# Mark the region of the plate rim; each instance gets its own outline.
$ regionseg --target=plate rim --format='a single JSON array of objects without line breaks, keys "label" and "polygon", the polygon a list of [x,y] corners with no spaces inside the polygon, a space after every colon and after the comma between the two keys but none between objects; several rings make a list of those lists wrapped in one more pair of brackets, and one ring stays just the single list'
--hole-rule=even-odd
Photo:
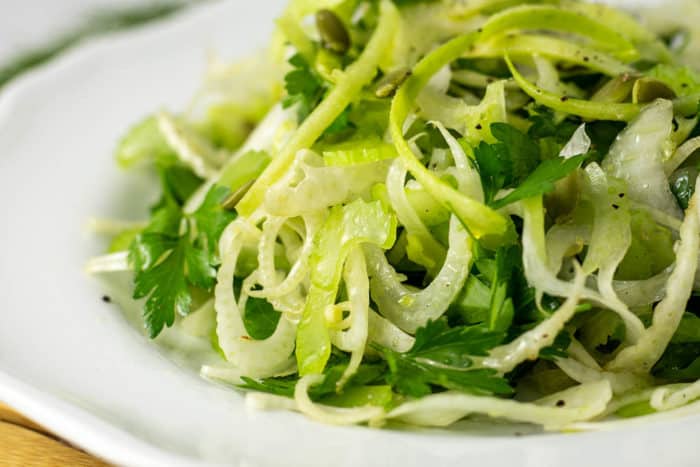
[{"label": "plate rim", "polygon": [[[166,465],[176,467],[211,467],[223,465],[204,460],[171,453],[143,440],[64,398],[51,394],[32,384],[14,376],[0,367],[0,400],[38,424],[85,451],[115,465]],[[116,46],[125,46],[132,42],[138,42],[176,27],[182,22],[195,21],[196,15],[206,15],[208,10],[215,7],[215,3],[206,2],[189,6],[162,19],[125,30],[109,32],[99,36],[82,40],[54,58],[23,73],[6,84],[0,91],[0,131],[24,97],[50,82],[53,76],[76,67]]]},{"label": "plate rim", "polygon": [[[87,451],[110,462],[131,465],[208,466],[223,465],[168,452],[161,448],[140,439],[125,429],[116,426],[65,398],[49,393],[34,385],[13,376],[0,367],[0,399],[53,432],[60,432],[60,436]],[[45,86],[55,74],[80,65],[95,55],[103,53],[118,44],[136,42],[170,28],[197,15],[206,13],[212,4],[204,4],[191,7],[166,19],[129,30],[112,33],[78,44],[57,58],[26,73],[11,82],[0,91],[0,130],[25,95],[31,95],[34,89]],[[510,442],[506,446],[526,442],[527,437],[498,437],[499,442]],[[658,432],[663,430],[664,421],[653,423]],[[558,435],[543,435],[547,437],[561,437]]]},{"label": "plate rim", "polygon": [[45,428],[89,453],[116,465],[166,465],[176,467],[211,467],[222,465],[180,455],[171,454],[160,448],[138,438],[131,433],[115,426],[88,411],[69,401],[45,392],[8,374],[0,368],[0,400],[6,403],[16,410]]}]

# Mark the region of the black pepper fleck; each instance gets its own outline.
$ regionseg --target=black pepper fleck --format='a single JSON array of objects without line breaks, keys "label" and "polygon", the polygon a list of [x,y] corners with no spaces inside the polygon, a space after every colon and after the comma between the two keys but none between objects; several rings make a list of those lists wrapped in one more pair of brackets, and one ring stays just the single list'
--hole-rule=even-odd
[{"label": "black pepper fleck", "polygon": [[111,297],[107,295],[103,295],[102,297],[102,301],[106,303],[111,303]]},{"label": "black pepper fleck", "polygon": [[569,97],[567,96],[562,96],[560,99],[561,102],[565,102],[569,100]]},{"label": "black pepper fleck", "polygon": [[556,406],[559,407],[564,407],[566,404],[564,400],[559,400],[556,402]]},{"label": "black pepper fleck", "polygon": [[477,129],[475,130],[481,130],[483,128],[481,124],[477,124],[475,128]]}]

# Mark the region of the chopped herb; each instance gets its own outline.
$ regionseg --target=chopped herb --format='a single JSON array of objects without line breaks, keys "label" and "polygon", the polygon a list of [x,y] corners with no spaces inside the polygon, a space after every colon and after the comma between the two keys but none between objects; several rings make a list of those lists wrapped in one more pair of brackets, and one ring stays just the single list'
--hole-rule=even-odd
[{"label": "chopped herb", "polygon": [[283,107],[288,108],[297,105],[297,117],[299,122],[303,122],[310,113],[320,102],[325,92],[324,80],[314,71],[301,54],[296,54],[289,59],[289,63],[293,66],[292,70],[286,74],[284,78],[287,95],[282,102]]},{"label": "chopped herb", "polygon": [[579,155],[568,159],[560,158],[547,160],[543,162],[513,191],[504,197],[492,202],[491,206],[497,209],[517,201],[548,193],[554,190],[554,183],[559,180],[564,178],[575,170],[578,169],[588,156],[586,155]]},{"label": "chopped herb", "polygon": [[172,185],[172,180],[163,177],[164,197],[153,214],[151,222],[142,233],[136,236],[129,249],[129,259],[136,272],[134,298],[147,298],[144,310],[145,324],[151,338],[159,335],[163,328],[173,325],[176,314],[183,316],[189,314],[192,301],[190,286],[210,290],[215,283],[217,259],[216,249],[217,241],[224,227],[235,218],[235,213],[223,210],[219,205],[229,194],[225,187],[215,186],[211,188],[201,206],[191,215],[182,213],[180,197],[174,193],[182,189],[180,185]]},{"label": "chopped herb", "polygon": [[495,371],[487,369],[471,369],[473,356],[483,356],[505,338],[503,333],[489,331],[485,326],[465,326],[449,328],[444,319],[428,323],[417,331],[414,345],[408,352],[399,353],[386,348],[378,348],[388,363],[390,372],[387,381],[400,393],[413,397],[421,397],[432,393],[432,386],[480,394],[510,394],[512,390],[505,380],[497,376]]}]

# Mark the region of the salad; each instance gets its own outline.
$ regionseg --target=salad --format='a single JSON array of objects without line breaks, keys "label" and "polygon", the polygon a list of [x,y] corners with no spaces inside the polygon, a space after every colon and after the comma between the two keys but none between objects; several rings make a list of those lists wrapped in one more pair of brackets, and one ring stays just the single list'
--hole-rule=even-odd
[{"label": "salad", "polygon": [[295,410],[326,424],[447,426],[472,415],[536,424],[550,431],[605,427],[615,419],[688,413],[700,410],[700,274],[700,202],[695,189],[700,171],[700,33],[691,29],[700,7],[688,1],[681,19],[658,12],[644,20],[610,7],[573,0],[292,0],[280,18],[267,52],[235,64],[213,60],[200,90],[183,113],[157,112],[134,125],[119,142],[115,157],[122,168],[151,175],[161,194],[144,223],[95,222],[95,229],[113,235],[108,253],[89,261],[88,271],[111,278],[119,271],[130,276],[148,336],[160,340],[173,333],[187,334],[210,350],[200,374],[244,390],[249,403],[257,408]]}]

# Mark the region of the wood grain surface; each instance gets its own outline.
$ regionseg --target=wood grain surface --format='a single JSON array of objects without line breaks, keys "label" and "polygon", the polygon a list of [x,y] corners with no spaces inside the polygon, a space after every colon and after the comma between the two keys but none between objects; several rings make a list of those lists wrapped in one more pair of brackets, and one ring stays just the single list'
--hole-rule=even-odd
[{"label": "wood grain surface", "polygon": [[49,466],[104,467],[109,465],[72,446],[71,446],[32,421],[14,411],[9,407],[0,402],[0,467],[45,467]]}]

